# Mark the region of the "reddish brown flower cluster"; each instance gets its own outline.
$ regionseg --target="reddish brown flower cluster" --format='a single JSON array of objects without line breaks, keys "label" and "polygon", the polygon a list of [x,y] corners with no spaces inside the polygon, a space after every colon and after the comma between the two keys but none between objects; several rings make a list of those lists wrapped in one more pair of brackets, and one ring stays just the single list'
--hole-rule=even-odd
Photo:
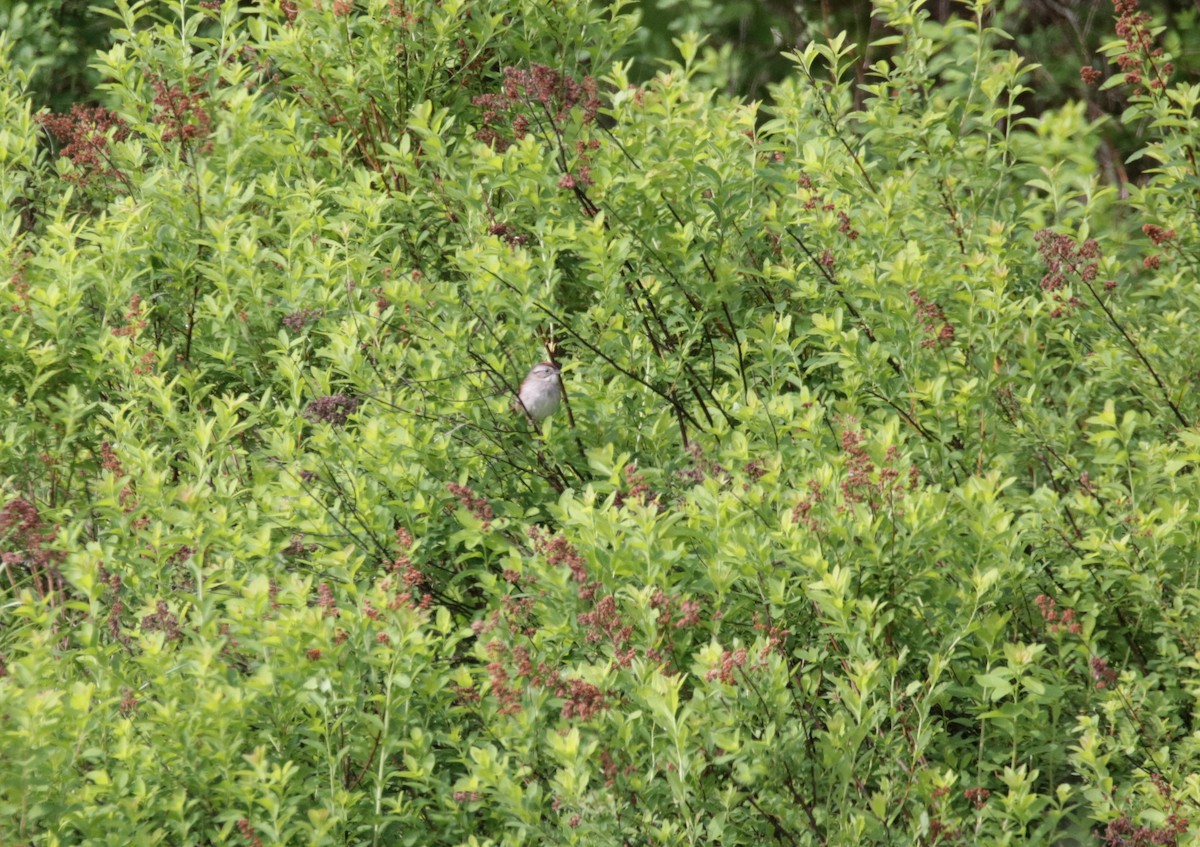
[{"label": "reddish brown flower cluster", "polygon": [[953,324],[947,321],[940,305],[933,301],[925,300],[915,289],[909,291],[909,296],[917,308],[917,319],[921,324],[923,330],[928,337],[922,341],[920,346],[926,349],[949,346],[955,340],[955,328]]},{"label": "reddish brown flower cluster", "polygon": [[503,92],[510,102],[536,103],[549,113],[557,124],[563,123],[574,106],[582,105],[585,124],[594,121],[600,106],[595,79],[588,77],[579,82],[546,65],[535,64],[528,71],[509,66],[503,70],[505,78]]},{"label": "reddish brown flower cluster", "polygon": [[815,505],[824,500],[824,495],[818,482],[811,479],[808,483],[809,494],[800,500],[793,509],[791,515],[793,522],[802,523],[811,531],[818,531],[820,522],[810,514]]},{"label": "reddish brown flower cluster", "polygon": [[1048,271],[1041,280],[1041,288],[1048,291],[1058,291],[1066,285],[1068,275],[1077,275],[1085,282],[1093,281],[1098,274],[1100,253],[1099,245],[1093,238],[1079,244],[1068,235],[1056,233],[1049,229],[1042,229],[1033,235]]},{"label": "reddish brown flower cluster", "polygon": [[111,141],[121,141],[128,137],[129,131],[125,122],[114,113],[102,107],[88,108],[76,103],[68,114],[46,114],[38,116],[37,120],[61,145],[59,156],[71,160],[77,172],[66,177],[70,182],[83,186],[96,177],[104,179],[122,176],[112,162],[109,147]]},{"label": "reddish brown flower cluster", "polygon": [[302,309],[293,312],[282,318],[281,322],[285,327],[293,332],[298,332],[306,325],[314,322],[324,315],[324,309]]},{"label": "reddish brown flower cluster", "polygon": [[502,577],[504,581],[515,586],[532,586],[538,584],[536,575],[523,573],[511,568],[507,568],[502,571]]},{"label": "reddish brown flower cluster", "polygon": [[963,794],[965,798],[973,803],[976,809],[981,809],[985,807],[990,796],[990,791],[982,786],[964,790]]},{"label": "reddish brown flower cluster", "polygon": [[515,227],[507,223],[497,222],[493,221],[488,229],[488,233],[501,239],[513,246],[523,246],[530,242],[530,235],[522,233]]},{"label": "reddish brown flower cluster", "polygon": [[142,307],[142,299],[140,294],[134,294],[131,298],[129,306],[124,316],[126,322],[125,326],[112,328],[112,334],[119,337],[134,337],[144,329],[147,324]]},{"label": "reddish brown flower cluster", "polygon": [[[1057,318],[1069,314],[1083,305],[1079,299],[1073,296],[1066,298],[1057,293],[1065,287],[1070,276],[1076,277],[1088,287],[1096,280],[1099,271],[1100,247],[1094,239],[1089,239],[1078,245],[1072,237],[1043,229],[1034,234],[1034,238],[1047,270],[1040,283],[1042,289],[1054,294],[1053,299],[1058,304],[1051,312],[1051,317]],[[1105,288],[1113,287],[1106,284]]]},{"label": "reddish brown flower cluster", "polygon": [[426,581],[426,576],[413,561],[409,553],[414,543],[413,535],[405,528],[400,526],[395,532],[397,554],[386,570],[394,577],[399,577],[400,586],[397,592],[389,602],[389,609],[394,611],[402,607],[422,609],[429,609],[432,605],[433,599],[431,594],[427,592],[422,593],[419,601],[414,604],[414,598]]},{"label": "reddish brown flower cluster", "polygon": [[[837,231],[851,241],[857,240],[860,234],[858,230],[853,227],[850,214],[843,210],[838,209],[835,203],[827,199],[825,195],[815,189],[811,177],[803,173],[798,180],[798,187],[809,193],[802,207],[806,210],[813,210],[819,207],[822,212],[835,212],[838,222]],[[826,250],[822,257],[821,262],[831,268],[834,263],[832,252]]]},{"label": "reddish brown flower cluster", "polygon": [[[580,82],[546,65],[535,64],[528,71],[510,66],[503,69],[504,79],[501,93],[478,95],[473,100],[473,104],[482,109],[482,127],[475,137],[498,150],[504,150],[515,140],[523,138],[533,126],[549,138],[553,128],[561,127],[576,106],[581,106],[583,123],[590,124],[596,119],[600,105],[596,81],[591,77],[586,77]],[[572,178],[585,185],[590,182],[590,175],[579,172]]]},{"label": "reddish brown flower cluster", "polygon": [[396,547],[402,551],[408,551],[413,548],[414,539],[412,533],[403,527],[396,527]]},{"label": "reddish brown flower cluster", "polygon": [[1035,603],[1038,607],[1047,626],[1047,631],[1052,634],[1063,632],[1078,636],[1082,630],[1081,625],[1076,618],[1074,610],[1068,609],[1059,610],[1054,599],[1045,595],[1038,595],[1035,599]]},{"label": "reddish brown flower cluster", "polygon": [[727,650],[722,653],[719,666],[709,670],[705,680],[710,682],[716,679],[725,684],[734,685],[736,681],[735,674],[735,669],[744,666],[747,660],[747,652],[745,648],[738,648],[732,651]]},{"label": "reddish brown flower cluster", "polygon": [[156,358],[156,352],[152,349],[148,349],[141,354],[132,369],[132,373],[136,376],[146,375],[153,372]]},{"label": "reddish brown flower cluster", "polygon": [[119,709],[122,715],[129,716],[137,711],[139,701],[135,695],[132,688],[125,686],[122,689],[122,698],[119,704]]},{"label": "reddish brown flower cluster", "polygon": [[643,474],[639,473],[636,463],[631,463],[624,468],[623,474],[625,482],[629,487],[628,491],[617,491],[613,504],[619,508],[624,506],[627,502],[632,501],[644,506],[651,505],[661,508],[658,497],[646,482]]},{"label": "reddish brown flower cluster", "polygon": [[1089,66],[1084,66],[1080,72],[1081,80],[1087,85],[1093,85],[1099,82],[1103,77],[1103,73],[1099,70]]},{"label": "reddish brown flower cluster", "polygon": [[1156,246],[1160,246],[1166,242],[1176,238],[1176,231],[1172,229],[1168,230],[1153,224],[1147,224],[1142,227],[1142,232],[1149,237],[1152,243]]},{"label": "reddish brown flower cluster", "polygon": [[[562,684],[557,670],[543,661],[535,666],[527,648],[518,644],[510,647],[499,641],[492,641],[486,646],[493,659],[487,666],[491,692],[498,702],[500,715],[508,715],[520,712],[523,687],[517,683],[523,679],[534,686],[558,689]],[[509,673],[509,666],[514,673]]]},{"label": "reddish brown flower cluster", "polygon": [[851,226],[851,217],[845,212],[838,209],[837,214],[839,221],[838,232],[844,235],[851,240],[856,240],[859,236],[859,232]]},{"label": "reddish brown flower cluster", "polygon": [[242,818],[237,823],[237,828],[250,847],[262,847],[262,841],[255,833],[253,827],[246,818]]},{"label": "reddish brown flower cluster", "polygon": [[698,624],[700,620],[700,605],[698,601],[683,599],[683,595],[669,595],[659,589],[651,598],[651,608],[657,609],[659,613],[656,623],[659,628],[663,630],[672,628],[677,629],[689,628]]},{"label": "reddish brown flower cluster", "polygon": [[942,821],[941,819],[931,817],[929,824],[929,844],[948,844],[956,842],[961,839],[961,834],[958,830]]},{"label": "reddish brown flower cluster", "polygon": [[578,583],[583,584],[588,582],[589,576],[586,564],[581,556],[565,537],[560,535],[548,538],[538,527],[530,527],[528,534],[535,552],[545,557],[547,563],[553,566],[566,566],[570,569],[573,580]]},{"label": "reddish brown flower cluster", "polygon": [[298,11],[296,0],[280,0],[279,5],[281,10],[285,16],[286,20],[290,25],[297,17]]},{"label": "reddish brown flower cluster", "polygon": [[1179,843],[1179,837],[1187,833],[1189,820],[1172,812],[1167,818],[1163,827],[1137,826],[1129,817],[1124,815],[1108,824],[1105,831],[1105,847],[1155,847],[1159,845],[1170,847]]},{"label": "reddish brown flower cluster", "polygon": [[311,401],[303,412],[303,416],[309,421],[329,424],[333,426],[344,426],[348,419],[359,407],[361,401],[343,394],[321,396]]},{"label": "reddish brown flower cluster", "polygon": [[156,604],[156,612],[142,617],[141,626],[144,632],[163,632],[168,641],[182,639],[183,634],[179,626],[178,618],[172,613],[164,600],[158,600]]},{"label": "reddish brown flower cluster", "polygon": [[676,472],[676,476],[681,480],[695,484],[699,484],[707,478],[715,478],[723,484],[729,481],[728,470],[718,463],[705,457],[703,450],[697,442],[689,441],[686,448],[693,461],[693,467],[689,469],[682,469]]},{"label": "reddish brown flower cluster", "polygon": [[586,187],[593,184],[590,165],[591,161],[590,153],[600,148],[600,141],[594,138],[587,141],[580,140],[576,141],[576,151],[577,159],[574,165],[574,171],[564,174],[559,183],[559,188],[571,189],[577,186]]},{"label": "reddish brown flower cluster", "polygon": [[[606,698],[597,687],[581,680],[563,680],[556,669],[545,662],[534,662],[528,648],[518,643],[510,646],[500,640],[488,644],[491,660],[487,667],[491,693],[495,698],[501,714],[512,714],[521,709],[522,682],[552,690],[556,696],[564,698],[563,717],[569,720],[586,720],[608,706]],[[614,664],[626,668],[632,661],[637,651],[630,644],[634,628],[621,618],[616,597],[608,596],[595,600],[600,582],[590,581],[586,563],[572,545],[562,536],[547,537],[538,527],[531,527],[528,533],[535,553],[544,557],[551,566],[568,568],[581,601],[592,604],[590,610],[580,614],[579,623],[588,644],[608,644],[612,648]],[[472,629],[479,634],[493,631],[503,621],[513,637],[532,637],[536,632],[534,616],[536,597],[507,595],[501,598],[501,609],[493,612],[487,619],[473,624]],[[532,584],[533,580],[505,571],[504,579],[511,584]],[[685,608],[685,614],[692,614],[691,606]]]},{"label": "reddish brown flower cluster", "polygon": [[[183,150],[189,149],[192,142],[207,139],[211,132],[211,117],[203,104],[209,94],[202,90],[203,80],[193,75],[187,82],[187,91],[180,85],[169,86],[162,79],[152,79],[151,83],[156,93],[152,103],[158,108],[151,121],[164,127],[163,138],[165,142],[177,142]],[[200,149],[204,153],[211,146],[210,142]]]},{"label": "reddish brown flower cluster", "polygon": [[[511,595],[506,595],[501,598],[502,609],[508,630],[515,635],[519,633],[531,638],[537,630],[532,624],[532,620],[536,599],[531,596],[518,597]],[[499,622],[500,615],[493,617],[492,628]]]},{"label": "reddish brown flower cluster", "polygon": [[899,471],[895,466],[899,453],[894,445],[889,446],[885,455],[885,464],[877,467],[865,447],[865,438],[862,433],[847,425],[841,436],[841,447],[847,458],[847,474],[840,487],[847,505],[865,501],[873,510],[892,501],[903,492]]},{"label": "reddish brown flower cluster", "polygon": [[26,276],[28,259],[32,257],[32,253],[26,251],[19,258],[16,269],[9,280],[9,284],[18,302],[14,302],[10,307],[12,312],[16,313],[29,312],[30,285]]},{"label": "reddish brown flower cluster", "polygon": [[834,203],[826,200],[824,195],[814,189],[812,179],[806,174],[802,174],[798,180],[798,187],[810,193],[803,205],[804,210],[811,210],[815,209],[819,206],[822,211],[835,211],[836,207]]},{"label": "reddish brown flower cluster", "polygon": [[114,477],[121,477],[125,475],[125,470],[122,463],[117,455],[110,442],[105,441],[101,443],[101,467],[105,470],[109,471]]},{"label": "reddish brown flower cluster", "polygon": [[1109,666],[1107,660],[1093,656],[1090,661],[1091,675],[1095,683],[1097,689],[1103,689],[1111,687],[1116,684],[1118,677],[1117,671]]},{"label": "reddish brown flower cluster", "polygon": [[[389,308],[391,304],[386,292],[382,286],[376,286],[371,289],[372,294],[376,297],[375,308],[377,313],[381,314]],[[391,268],[383,268],[382,275],[384,279],[389,279],[391,274]]]},{"label": "reddish brown flower cluster", "polygon": [[1164,55],[1162,49],[1154,47],[1150,27],[1151,15],[1139,11],[1138,0],[1114,0],[1113,5],[1117,18],[1115,32],[1124,42],[1124,50],[1116,59],[1117,65],[1125,74],[1125,82],[1132,86],[1140,86],[1144,81],[1144,74],[1149,73],[1151,78],[1148,85],[1151,90],[1162,90],[1174,70],[1173,64],[1156,62]]},{"label": "reddish brown flower cluster", "polygon": [[562,717],[566,720],[574,720],[585,721],[608,708],[608,704],[603,693],[597,686],[580,679],[567,679],[558,689],[556,693],[565,700],[562,710]]},{"label": "reddish brown flower cluster", "polygon": [[579,623],[586,628],[586,639],[588,643],[597,643],[606,642],[612,646],[614,654],[614,662],[620,667],[628,667],[637,651],[629,645],[633,630],[632,625],[626,624],[620,615],[615,597],[607,595],[596,603],[592,611],[583,613],[579,617]]},{"label": "reddish brown flower cluster", "polygon": [[299,533],[290,537],[289,544],[281,551],[284,556],[291,558],[296,557],[305,556],[317,550],[319,545],[304,542],[304,533]]},{"label": "reddish brown flower cluster", "polygon": [[126,326],[114,329],[112,334],[120,336],[133,336],[146,327],[147,323],[144,316],[142,306],[142,299],[140,294],[134,294],[131,298],[129,307],[125,314]]},{"label": "reddish brown flower cluster", "polygon": [[[613,755],[607,750],[601,750],[599,755],[601,771],[604,775],[606,787],[612,787],[619,776],[628,776],[636,773],[637,767],[627,758],[627,763],[623,768],[619,766]],[[617,756],[622,755],[618,750]]]},{"label": "reddish brown flower cluster", "polygon": [[340,616],[340,609],[338,608],[336,599],[330,586],[327,582],[321,582],[318,587],[318,597],[316,605],[324,610],[324,617],[336,617]]},{"label": "reddish brown flower cluster", "polygon": [[759,459],[755,459],[747,463],[744,467],[744,471],[752,480],[756,481],[762,478],[767,473],[767,469],[763,465],[763,460]]},{"label": "reddish brown flower cluster", "polygon": [[501,611],[494,610],[484,619],[477,620],[472,622],[471,627],[472,631],[477,635],[484,635],[490,633],[499,625]]},{"label": "reddish brown flower cluster", "polygon": [[64,555],[48,548],[56,533],[54,528],[46,526],[36,506],[25,498],[14,498],[6,503],[0,511],[0,543],[6,549],[0,553],[0,561],[11,583],[15,586],[17,581],[16,569],[21,568],[28,572],[38,595],[44,598],[63,587],[63,581],[56,565]]},{"label": "reddish brown flower cluster", "polygon": [[[122,631],[120,619],[124,606],[123,601],[118,596],[113,602],[106,620],[106,627],[110,637],[116,642],[120,643],[127,647],[131,645],[131,638]],[[119,577],[114,576],[119,588]]]},{"label": "reddish brown flower cluster", "polygon": [[764,646],[760,649],[758,658],[761,662],[772,652],[777,651],[782,655],[784,654],[783,647],[785,640],[792,634],[790,630],[763,620],[759,612],[755,612],[753,618],[755,630],[766,635]]},{"label": "reddish brown flower cluster", "polygon": [[781,648],[791,631],[761,621],[759,613],[754,614],[754,628],[758,631],[766,633],[765,645],[759,650],[758,658],[747,666],[749,654],[745,647],[723,651],[718,665],[707,672],[705,677],[706,681],[718,680],[725,684],[732,685],[736,684],[736,669],[745,668],[758,671],[768,667],[766,658],[773,651],[783,652]]},{"label": "reddish brown flower cluster", "polygon": [[452,494],[459,498],[459,504],[481,522],[483,531],[490,529],[494,516],[492,508],[486,498],[476,496],[474,492],[470,487],[454,483],[448,483],[447,488]]},{"label": "reddish brown flower cluster", "polygon": [[1151,772],[1150,777],[1151,781],[1161,796],[1167,799],[1172,799],[1173,795],[1173,790],[1170,785],[1162,774],[1157,772]]}]

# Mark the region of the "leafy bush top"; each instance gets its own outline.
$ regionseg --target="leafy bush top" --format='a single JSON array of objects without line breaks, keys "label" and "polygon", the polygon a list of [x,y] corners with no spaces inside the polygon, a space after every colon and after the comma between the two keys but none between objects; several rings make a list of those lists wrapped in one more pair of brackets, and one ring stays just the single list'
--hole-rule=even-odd
[{"label": "leafy bush top", "polygon": [[[118,5],[117,44],[98,59],[106,105],[34,116],[11,58],[0,59],[0,188],[6,233],[0,317],[0,383],[5,405],[0,516],[0,840],[53,844],[1046,843],[1096,834],[1110,844],[1180,843],[1197,796],[1194,731],[1197,591],[1197,193],[1195,86],[1174,81],[1149,20],[1122,0],[1111,55],[1146,141],[1147,179],[1122,197],[1096,164],[1097,129],[1080,106],[1024,119],[1031,69],[1004,46],[981,1],[972,16],[935,26],[916,3],[881,0],[875,10],[893,54],[856,87],[853,45],[838,37],[788,55],[795,69],[762,104],[730,100],[700,86],[714,60],[691,35],[678,41],[681,61],[644,82],[610,60],[637,22],[587,3],[286,1],[243,8],[227,2]],[[509,408],[524,371],[547,356],[563,364],[567,404],[538,432]]]}]

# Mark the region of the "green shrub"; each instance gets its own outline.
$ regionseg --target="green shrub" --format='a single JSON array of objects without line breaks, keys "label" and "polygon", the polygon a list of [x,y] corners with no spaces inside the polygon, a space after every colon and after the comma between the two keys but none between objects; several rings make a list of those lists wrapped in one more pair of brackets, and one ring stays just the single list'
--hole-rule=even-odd
[{"label": "green shrub", "polygon": [[[1146,23],[1130,8],[1109,51],[1145,140],[1148,179],[1122,197],[1097,167],[1098,127],[1074,104],[1031,121],[1021,111],[1031,75],[976,3],[975,17],[933,25],[917,3],[881,0],[876,8],[891,54],[855,89],[855,47],[838,37],[789,55],[794,70],[761,105],[727,99],[703,87],[717,59],[683,37],[680,62],[644,82],[611,61],[635,24],[596,5],[519,0],[226,3],[118,4],[114,46],[97,59],[106,105],[34,117],[9,51],[0,63],[4,229],[0,372],[5,408],[0,515],[0,841],[45,844],[544,844],[1183,843],[1197,794],[1194,732],[1197,596],[1196,273],[1197,247],[1196,89],[1173,81]],[[563,363],[568,403],[539,430],[510,410],[524,371],[547,356]]]}]

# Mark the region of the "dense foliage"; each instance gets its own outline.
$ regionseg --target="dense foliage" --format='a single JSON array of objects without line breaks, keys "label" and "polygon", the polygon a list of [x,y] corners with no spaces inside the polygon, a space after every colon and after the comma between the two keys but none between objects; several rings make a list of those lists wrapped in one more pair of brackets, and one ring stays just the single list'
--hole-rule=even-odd
[{"label": "dense foliage", "polygon": [[[691,30],[703,34],[705,61],[692,75],[693,83],[716,87],[729,94],[755,99],[769,97],[769,87],[793,72],[785,52],[843,32],[859,47],[853,55],[855,82],[863,83],[875,61],[891,58],[895,45],[883,37],[889,33],[885,17],[874,15],[871,0],[643,0],[602,0],[603,4],[637,16],[638,27],[613,48],[618,59],[630,61],[629,74],[635,80],[650,78],[678,55],[673,41]],[[983,21],[1011,36],[1005,44],[1031,64],[1029,89],[1020,98],[1028,116],[1059,108],[1069,99],[1085,102],[1091,116],[1119,117],[1128,103],[1125,88],[1091,86],[1080,78],[1079,68],[1093,64],[1112,32],[1112,0],[996,0],[982,9]],[[31,72],[26,92],[34,104],[65,113],[75,102],[96,102],[99,76],[87,61],[94,52],[111,48],[114,0],[0,0],[0,26],[14,42],[13,61]],[[1200,9],[1193,0],[1143,0],[1142,6],[1164,29],[1161,38],[1182,72],[1195,79],[1200,72],[1200,51],[1188,48],[1200,37]],[[1136,179],[1140,171],[1135,163],[1127,175],[1125,158],[1142,146],[1136,128],[1111,119],[1098,128],[1104,140],[1099,156],[1110,180]],[[958,0],[927,0],[928,21],[943,24],[962,15],[966,6]],[[239,6],[251,9],[277,0],[237,0]],[[1121,73],[1119,68],[1099,64],[1103,76]],[[856,106],[861,104],[866,92],[858,87]]]},{"label": "dense foliage", "polygon": [[[886,55],[857,80],[859,49],[841,36],[808,44],[762,105],[726,98],[705,86],[721,57],[682,37],[679,62],[642,84],[612,58],[632,39],[636,21],[610,6],[525,0],[130,3],[120,0],[114,46],[97,60],[105,105],[34,114],[11,44],[0,51],[0,191],[8,245],[0,259],[0,383],[5,411],[0,473],[0,842],[46,844],[817,844],[1186,843],[1195,829],[1200,601],[1198,262],[1197,87],[1181,80],[1135,0],[1120,0],[1108,65],[1084,76],[1124,90],[1146,179],[1118,191],[1098,163],[1099,128],[1081,103],[1023,118],[1032,70],[991,26],[987,0],[965,18],[933,22],[915,1],[876,2]],[[563,363],[568,403],[539,430],[509,408],[524,371],[547,356]]]}]

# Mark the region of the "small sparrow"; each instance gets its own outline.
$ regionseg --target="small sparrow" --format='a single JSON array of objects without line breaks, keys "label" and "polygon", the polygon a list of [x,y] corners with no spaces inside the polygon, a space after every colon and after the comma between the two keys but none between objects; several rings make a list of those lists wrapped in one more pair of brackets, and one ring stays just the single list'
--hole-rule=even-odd
[{"label": "small sparrow", "polygon": [[560,404],[562,395],[560,379],[560,366],[551,362],[543,362],[534,366],[526,376],[520,387],[517,401],[513,403],[514,410],[523,411],[537,424],[554,413]]}]

